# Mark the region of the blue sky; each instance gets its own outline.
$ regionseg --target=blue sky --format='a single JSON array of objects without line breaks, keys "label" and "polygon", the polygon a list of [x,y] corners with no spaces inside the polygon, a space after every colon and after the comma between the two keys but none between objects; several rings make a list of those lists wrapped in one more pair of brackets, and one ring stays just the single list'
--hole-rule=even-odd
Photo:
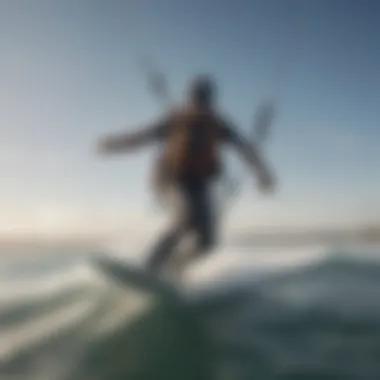
[{"label": "blue sky", "polygon": [[[275,96],[278,113],[273,134],[264,150],[281,182],[275,198],[267,198],[256,193],[254,180],[246,179],[243,193],[229,215],[228,228],[287,225],[340,225],[380,221],[380,177],[377,165],[380,160],[380,131],[378,127],[380,96],[380,4],[376,1],[228,1],[140,0],[133,1],[65,0],[15,0],[0,2],[0,169],[2,173],[0,231],[51,233],[99,228],[144,230],[144,224],[154,225],[160,219],[151,209],[152,202],[148,189],[150,162],[155,152],[147,150],[133,156],[122,156],[105,160],[95,156],[94,147],[98,135],[141,126],[159,116],[163,111],[148,89],[139,62],[140,57],[149,54],[166,73],[173,93],[181,101],[186,83],[191,76],[200,72],[212,73],[220,82],[220,107],[248,134],[255,108],[268,95]],[[239,175],[249,176],[233,159],[232,166]]]}]

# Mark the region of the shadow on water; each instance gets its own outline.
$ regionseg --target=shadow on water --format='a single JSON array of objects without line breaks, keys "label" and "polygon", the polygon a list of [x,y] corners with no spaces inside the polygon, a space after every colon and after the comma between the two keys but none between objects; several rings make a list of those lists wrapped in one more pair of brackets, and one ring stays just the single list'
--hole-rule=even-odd
[{"label": "shadow on water", "polygon": [[83,369],[83,374],[89,375],[94,379],[181,379],[211,379],[211,347],[202,330],[190,313],[181,305],[166,302],[158,299],[144,315],[139,317],[123,334],[115,334],[105,340],[100,340],[92,345],[89,353],[80,365]]}]

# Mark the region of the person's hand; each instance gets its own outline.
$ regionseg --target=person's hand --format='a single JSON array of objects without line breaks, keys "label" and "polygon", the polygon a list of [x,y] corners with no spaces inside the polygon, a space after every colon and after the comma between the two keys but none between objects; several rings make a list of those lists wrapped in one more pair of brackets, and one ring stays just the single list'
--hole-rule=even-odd
[{"label": "person's hand", "polygon": [[97,152],[102,155],[105,155],[113,152],[115,144],[114,138],[110,137],[102,137],[98,140],[97,147]]},{"label": "person's hand", "polygon": [[273,177],[266,173],[262,173],[259,178],[259,182],[258,185],[260,190],[264,193],[273,193],[275,188],[275,181]]}]

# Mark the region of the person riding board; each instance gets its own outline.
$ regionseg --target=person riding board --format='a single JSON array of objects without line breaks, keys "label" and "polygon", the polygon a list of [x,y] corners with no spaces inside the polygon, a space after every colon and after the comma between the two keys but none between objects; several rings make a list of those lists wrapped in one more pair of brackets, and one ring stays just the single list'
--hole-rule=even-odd
[{"label": "person riding board", "polygon": [[240,134],[235,126],[219,113],[216,107],[216,86],[212,79],[207,76],[199,76],[192,81],[189,87],[188,100],[184,105],[168,112],[163,119],[141,131],[102,138],[99,145],[100,153],[111,154],[129,151],[154,142],[161,142],[163,146],[154,171],[154,186],[163,194],[175,194],[180,203],[176,205],[174,222],[154,247],[146,263],[147,270],[160,271],[172,256],[183,237],[190,233],[195,233],[197,237],[196,244],[188,260],[203,256],[216,245],[216,223],[213,206],[213,184],[222,174],[220,147],[226,143],[232,145],[240,152],[258,177],[261,189],[268,192],[273,189],[274,180],[268,166],[261,157],[258,147],[248,141]]}]

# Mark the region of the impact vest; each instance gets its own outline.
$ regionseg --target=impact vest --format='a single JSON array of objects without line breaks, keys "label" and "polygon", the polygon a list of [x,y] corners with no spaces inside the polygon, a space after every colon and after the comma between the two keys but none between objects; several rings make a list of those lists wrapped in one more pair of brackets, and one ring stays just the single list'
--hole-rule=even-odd
[{"label": "impact vest", "polygon": [[172,119],[169,125],[168,135],[163,147],[162,158],[163,169],[167,172],[169,176],[175,179],[203,179],[212,177],[218,174],[220,168],[219,157],[219,147],[220,125],[219,118],[211,111],[205,111],[190,107],[179,111],[173,115]]}]

